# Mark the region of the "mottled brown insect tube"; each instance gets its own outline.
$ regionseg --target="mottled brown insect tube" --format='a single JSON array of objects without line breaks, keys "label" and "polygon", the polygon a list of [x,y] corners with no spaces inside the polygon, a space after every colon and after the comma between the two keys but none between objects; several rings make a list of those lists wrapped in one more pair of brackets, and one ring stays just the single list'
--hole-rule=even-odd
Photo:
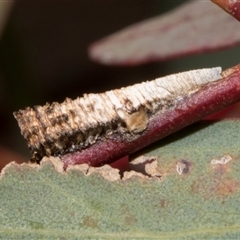
[{"label": "mottled brown insect tube", "polygon": [[87,163],[93,166],[97,166],[114,161],[121,157],[132,153],[192,123],[237,101],[240,99],[240,65],[226,72],[222,77],[220,68],[196,70],[167,76],[150,82],[146,82],[128,87],[99,94],[89,94],[75,100],[67,99],[62,104],[54,103],[18,111],[14,113],[22,132],[23,136],[27,139],[29,148],[33,151],[33,160],[40,161],[43,156],[60,156],[66,168],[69,164],[76,164]]}]

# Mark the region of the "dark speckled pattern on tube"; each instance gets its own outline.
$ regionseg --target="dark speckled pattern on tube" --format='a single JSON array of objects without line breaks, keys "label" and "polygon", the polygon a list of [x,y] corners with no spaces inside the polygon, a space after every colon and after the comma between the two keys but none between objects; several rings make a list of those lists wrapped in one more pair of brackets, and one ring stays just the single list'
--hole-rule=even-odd
[{"label": "dark speckled pattern on tube", "polygon": [[240,98],[240,84],[239,67],[236,67],[230,75],[222,78],[221,72],[221,68],[195,70],[171,75],[151,81],[99,94],[86,94],[81,98],[75,100],[67,99],[61,104],[57,103],[47,104],[43,107],[39,106],[32,108],[27,108],[14,113],[23,135],[26,139],[29,147],[33,153],[33,161],[40,161],[43,156],[60,156],[65,165],[87,163],[93,166],[98,166],[115,160],[123,156],[134,152],[192,123],[239,100]]}]

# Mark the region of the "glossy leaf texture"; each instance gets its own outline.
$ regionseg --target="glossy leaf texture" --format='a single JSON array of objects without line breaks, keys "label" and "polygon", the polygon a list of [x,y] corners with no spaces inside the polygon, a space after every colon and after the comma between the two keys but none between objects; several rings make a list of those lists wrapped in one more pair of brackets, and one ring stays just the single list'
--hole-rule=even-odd
[{"label": "glossy leaf texture", "polygon": [[133,171],[124,173],[122,180],[117,170],[107,165],[100,168],[92,168],[85,165],[70,167],[66,172],[62,171],[62,164],[56,159],[46,159],[39,165],[21,164],[11,163],[3,170],[0,181],[0,212],[0,235],[2,239],[163,239],[240,239],[240,220],[239,216],[240,208],[240,134],[239,121],[221,121],[217,122],[200,122],[184,129],[162,140],[143,151],[141,156],[134,160],[132,165],[138,166],[141,158],[146,161],[144,174]]},{"label": "glossy leaf texture", "polygon": [[188,55],[193,55],[199,53],[214,51],[225,48],[229,48],[240,44],[240,39],[239,22],[210,1],[202,1],[197,0],[188,2],[169,12],[160,16],[135,24],[92,44],[89,49],[89,54],[91,59],[100,63],[108,65],[136,65],[154,61],[163,61]]}]

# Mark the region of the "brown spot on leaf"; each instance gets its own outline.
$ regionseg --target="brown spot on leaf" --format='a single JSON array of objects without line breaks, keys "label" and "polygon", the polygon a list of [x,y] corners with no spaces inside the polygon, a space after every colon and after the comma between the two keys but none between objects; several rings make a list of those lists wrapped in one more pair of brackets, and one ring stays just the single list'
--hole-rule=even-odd
[{"label": "brown spot on leaf", "polygon": [[135,218],[134,214],[132,214],[131,210],[127,204],[125,203],[124,203],[120,204],[120,206],[119,211],[120,215],[124,216],[124,221],[127,226],[130,225],[134,225],[137,221],[136,216]]},{"label": "brown spot on leaf", "polygon": [[97,228],[98,226],[98,221],[92,216],[87,216],[83,218],[83,225],[86,227],[93,228]]},{"label": "brown spot on leaf", "polygon": [[75,211],[71,211],[70,214],[73,218],[76,214]]},{"label": "brown spot on leaf", "polygon": [[165,208],[167,205],[167,201],[165,199],[161,199],[160,202],[160,206],[161,208]]},{"label": "brown spot on leaf", "polygon": [[237,181],[233,179],[229,178],[230,179],[224,179],[223,181],[219,181],[217,186],[216,191],[217,195],[225,196],[233,194],[238,191],[240,190],[240,182]]},{"label": "brown spot on leaf", "polygon": [[197,179],[193,184],[192,187],[192,191],[201,195],[207,199],[213,197],[217,196],[220,197],[226,197],[240,191],[240,182],[234,179],[231,175],[231,164],[227,164],[219,163],[217,164],[213,164],[211,169],[202,176]]},{"label": "brown spot on leaf", "polygon": [[130,214],[129,214],[125,217],[125,221],[126,225],[134,225],[137,221],[136,217],[134,215]]},{"label": "brown spot on leaf", "polygon": [[232,157],[229,155],[225,155],[218,160],[215,159],[211,160],[212,168],[212,172],[211,174],[216,178],[223,178],[227,176],[227,174],[231,172],[231,168],[232,166],[230,161],[232,161]]},{"label": "brown spot on leaf", "polygon": [[182,160],[178,161],[176,166],[176,170],[178,173],[180,175],[189,173],[191,164],[189,161],[185,160]]}]

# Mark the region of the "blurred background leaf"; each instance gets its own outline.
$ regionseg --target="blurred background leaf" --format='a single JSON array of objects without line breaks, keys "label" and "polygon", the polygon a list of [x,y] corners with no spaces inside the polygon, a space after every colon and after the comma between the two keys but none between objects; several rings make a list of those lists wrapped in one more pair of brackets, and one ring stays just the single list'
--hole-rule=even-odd
[{"label": "blurred background leaf", "polygon": [[180,58],[185,56],[214,51],[225,48],[233,47],[240,44],[239,22],[211,2],[209,1],[196,1],[190,1],[167,13],[141,22],[133,25],[102,39],[90,46],[89,54],[92,59],[100,63],[108,65],[136,65],[156,61],[165,61],[169,59]]}]

